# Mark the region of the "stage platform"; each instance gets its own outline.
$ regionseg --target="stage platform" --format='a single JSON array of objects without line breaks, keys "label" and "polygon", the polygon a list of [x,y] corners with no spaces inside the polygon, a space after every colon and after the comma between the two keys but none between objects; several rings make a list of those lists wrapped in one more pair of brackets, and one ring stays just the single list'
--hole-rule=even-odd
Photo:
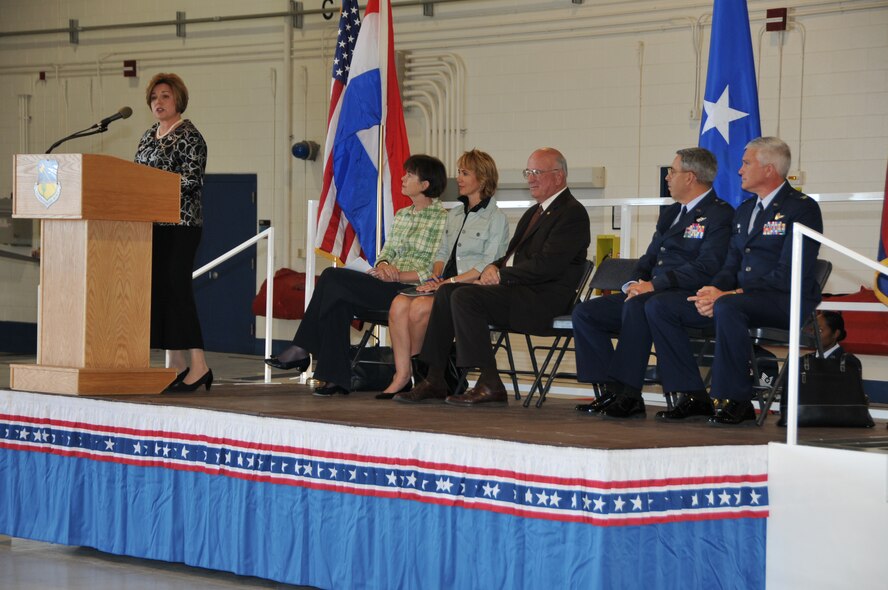
[{"label": "stage platform", "polygon": [[[771,416],[762,427],[715,428],[705,423],[663,423],[652,418],[663,406],[649,405],[647,420],[608,421],[574,412],[574,406],[592,399],[548,398],[542,408],[525,408],[511,396],[509,408],[483,407],[470,410],[442,404],[426,404],[412,405],[374,399],[374,392],[358,392],[326,398],[313,396],[310,386],[279,381],[269,384],[235,381],[214,386],[210,391],[173,395],[93,398],[120,402],[179,407],[291,420],[489,439],[529,444],[604,450],[611,450],[734,445],[760,445],[785,441],[787,429],[776,426],[778,416]],[[800,428],[800,442],[842,440],[863,432],[857,429]]]},{"label": "stage platform", "polygon": [[[785,432],[772,417],[763,427],[715,428],[704,423],[664,424],[652,420],[657,407],[649,407],[647,420],[612,422],[575,413],[576,400],[549,399],[542,409],[521,407],[464,409],[440,405],[407,405],[373,399],[372,392],[318,399],[306,385],[282,381],[270,384],[228,382],[196,394],[107,398],[81,398],[0,390],[0,534],[95,548],[101,551],[176,562],[322,588],[712,588],[764,588],[768,510],[768,443],[784,441]],[[817,442],[884,436],[884,422],[872,430],[800,429],[800,441]]]}]

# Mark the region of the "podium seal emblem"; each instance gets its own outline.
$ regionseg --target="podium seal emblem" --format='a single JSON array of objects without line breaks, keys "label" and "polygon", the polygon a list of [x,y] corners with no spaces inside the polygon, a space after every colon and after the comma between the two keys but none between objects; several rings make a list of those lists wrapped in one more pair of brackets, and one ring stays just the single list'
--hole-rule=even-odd
[{"label": "podium seal emblem", "polygon": [[39,160],[37,166],[37,181],[34,186],[34,193],[37,199],[48,209],[59,198],[61,187],[58,178],[58,161],[54,160]]}]

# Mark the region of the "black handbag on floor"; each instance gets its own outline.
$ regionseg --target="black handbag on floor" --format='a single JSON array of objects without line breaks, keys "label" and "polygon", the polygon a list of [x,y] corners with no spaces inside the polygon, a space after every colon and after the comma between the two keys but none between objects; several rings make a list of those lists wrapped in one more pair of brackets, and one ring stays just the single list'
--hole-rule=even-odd
[{"label": "black handbag on floor", "polygon": [[[806,355],[801,358],[799,389],[799,426],[873,427],[874,423],[868,411],[868,399],[863,390],[860,360],[852,355],[845,353],[838,358],[819,358],[812,354]],[[785,426],[786,416],[786,400],[783,394],[780,406],[781,417],[778,425]]]},{"label": "black handbag on floor", "polygon": [[[392,347],[368,346],[360,350],[358,361],[352,369],[351,384],[351,391],[382,391],[391,383],[395,371]],[[359,350],[359,346],[351,346],[351,358],[354,359]]]}]

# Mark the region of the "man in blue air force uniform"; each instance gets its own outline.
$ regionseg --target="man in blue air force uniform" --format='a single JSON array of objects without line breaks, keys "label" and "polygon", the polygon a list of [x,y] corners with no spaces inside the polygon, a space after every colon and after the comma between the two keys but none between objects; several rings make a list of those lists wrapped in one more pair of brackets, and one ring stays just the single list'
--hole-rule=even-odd
[{"label": "man in blue air force uniform", "polygon": [[[716,157],[704,148],[689,148],[677,151],[666,178],[670,193],[676,202],[661,212],[653,238],[645,254],[639,260],[633,272],[634,279],[623,286],[622,292],[589,300],[575,307],[573,314],[578,380],[602,385],[605,393],[595,402],[578,406],[576,410],[609,418],[645,418],[645,410],[641,389],[650,354],[652,340],[644,310],[650,301],[666,293],[685,299],[707,284],[723,265],[730,237],[733,208],[718,198],[711,187],[717,171]],[[620,335],[615,351],[611,341],[611,333],[619,331]]]},{"label": "man in blue air force uniform", "polygon": [[[795,222],[801,223],[819,232],[823,229],[820,207],[814,200],[791,187],[785,179],[792,159],[788,144],[775,137],[761,137],[747,144],[739,172],[742,188],[758,195],[741,203],[734,216],[731,243],[724,266],[694,297],[666,296],[654,300],[645,308],[657,354],[659,373],[665,391],[679,391],[685,394],[674,410],[658,413],[657,417],[666,420],[708,417],[713,425],[735,425],[754,420],[752,379],[749,367],[750,349],[748,331],[749,327],[789,328],[792,233]],[[711,398],[728,400],[714,417],[711,399],[706,392],[683,326],[707,327],[715,324],[716,346],[712,372]],[[821,299],[814,273],[820,243],[807,239],[803,253],[801,307],[802,318],[811,313]]]}]

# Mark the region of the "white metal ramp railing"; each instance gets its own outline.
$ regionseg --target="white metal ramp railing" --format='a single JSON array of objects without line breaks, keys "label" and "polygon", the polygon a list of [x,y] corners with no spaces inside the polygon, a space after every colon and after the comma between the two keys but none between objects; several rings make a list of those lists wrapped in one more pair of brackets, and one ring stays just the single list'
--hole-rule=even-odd
[{"label": "white metal ramp railing", "polygon": [[[265,358],[271,356],[272,338],[272,319],[273,309],[272,300],[274,277],[274,227],[269,227],[258,234],[226,252],[194,271],[191,279],[195,279],[204,273],[209,271],[255,244],[264,239],[268,240],[266,268],[266,284],[267,288],[266,295]],[[271,383],[271,369],[267,364],[264,368],[264,383]],[[169,352],[165,363],[169,366]]]},{"label": "white metal ramp railing", "polygon": [[[800,315],[801,303],[801,263],[805,237],[810,238],[866,266],[883,275],[888,276],[888,267],[880,264],[826,237],[822,234],[802,224],[793,224],[792,247],[790,319],[789,372],[787,407],[787,445],[797,445],[798,431],[798,403],[800,339],[801,321]],[[854,303],[829,302],[820,304],[819,309],[888,312],[888,305],[880,303]]]}]

